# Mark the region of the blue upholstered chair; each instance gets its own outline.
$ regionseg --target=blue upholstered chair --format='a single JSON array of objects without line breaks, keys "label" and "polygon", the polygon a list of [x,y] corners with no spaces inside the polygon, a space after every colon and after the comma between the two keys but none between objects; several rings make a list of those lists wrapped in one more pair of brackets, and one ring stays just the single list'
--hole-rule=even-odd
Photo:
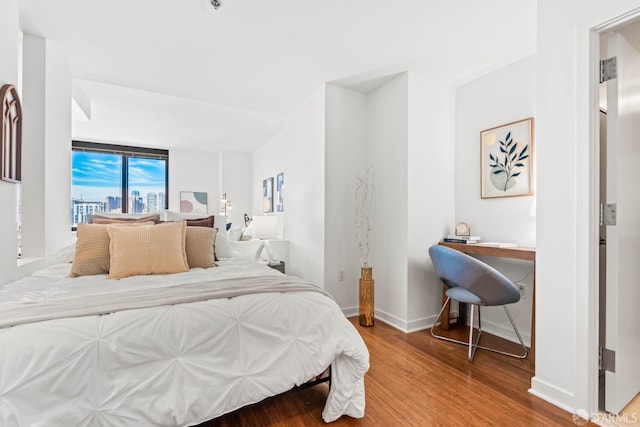
[{"label": "blue upholstered chair", "polygon": [[[520,334],[506,305],[520,301],[520,294],[515,285],[505,276],[490,266],[468,255],[445,246],[435,245],[429,248],[429,255],[433,263],[437,275],[448,288],[446,292],[447,300],[443,306],[431,329],[431,334],[436,338],[469,346],[468,358],[472,361],[477,347],[513,357],[522,358],[527,357],[527,351]],[[480,311],[480,306],[498,306],[502,305],[512,325],[523,350],[523,354],[514,354],[477,345],[482,334]],[[443,312],[450,300],[470,304],[470,319],[469,338],[468,342],[457,340],[434,333],[434,329],[440,321]],[[478,306],[478,333],[474,343],[473,341],[474,323],[474,306]]]}]

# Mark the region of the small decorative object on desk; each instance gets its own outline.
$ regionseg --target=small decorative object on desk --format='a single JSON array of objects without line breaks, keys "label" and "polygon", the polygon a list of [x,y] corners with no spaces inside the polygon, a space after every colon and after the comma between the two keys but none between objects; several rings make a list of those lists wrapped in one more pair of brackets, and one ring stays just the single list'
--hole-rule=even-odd
[{"label": "small decorative object on desk", "polygon": [[450,234],[446,236],[446,238],[451,239],[457,239],[470,240],[474,240],[478,241],[481,240],[481,237],[476,235],[474,236],[462,236],[452,235]]},{"label": "small decorative object on desk", "polygon": [[472,244],[477,244],[479,241],[479,239],[469,239],[457,237],[456,238],[446,237],[442,239],[444,240],[442,241],[451,243]]},{"label": "small decorative object on desk", "polygon": [[470,229],[469,225],[464,222],[458,222],[455,227],[455,235],[458,236],[470,236]]},{"label": "small decorative object on desk", "polygon": [[374,188],[374,173],[373,168],[368,168],[363,177],[358,174],[356,176],[356,216],[355,221],[356,233],[362,266],[361,269],[361,277],[359,281],[359,324],[362,326],[374,326],[374,281],[372,277],[372,268],[368,265],[369,247],[369,239],[371,230],[369,217],[372,203],[372,199]]}]

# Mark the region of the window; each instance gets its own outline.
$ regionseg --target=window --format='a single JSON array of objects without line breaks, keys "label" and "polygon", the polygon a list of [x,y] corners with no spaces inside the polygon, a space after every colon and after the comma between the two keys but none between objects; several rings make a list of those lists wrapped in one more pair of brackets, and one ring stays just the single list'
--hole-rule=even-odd
[{"label": "window", "polygon": [[155,149],[73,141],[72,146],[71,209],[71,219],[72,229],[76,228],[78,223],[86,223],[87,215],[101,212],[122,213],[157,213],[168,207],[168,150]]}]

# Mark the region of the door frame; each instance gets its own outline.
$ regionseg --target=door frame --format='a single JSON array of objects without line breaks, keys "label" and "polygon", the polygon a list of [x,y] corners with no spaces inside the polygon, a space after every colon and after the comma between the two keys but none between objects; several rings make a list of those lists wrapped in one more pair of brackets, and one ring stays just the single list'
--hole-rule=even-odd
[{"label": "door frame", "polygon": [[589,87],[588,95],[589,139],[588,155],[589,159],[589,222],[588,255],[589,259],[588,284],[588,319],[586,331],[588,338],[589,355],[587,361],[589,370],[586,381],[588,386],[586,400],[588,404],[585,413],[578,409],[577,414],[589,419],[598,413],[599,371],[598,360],[600,323],[599,318],[599,247],[600,159],[600,127],[599,118],[600,110],[599,75],[600,45],[601,35],[617,27],[623,26],[640,16],[640,7],[589,29],[589,54],[588,65]]}]

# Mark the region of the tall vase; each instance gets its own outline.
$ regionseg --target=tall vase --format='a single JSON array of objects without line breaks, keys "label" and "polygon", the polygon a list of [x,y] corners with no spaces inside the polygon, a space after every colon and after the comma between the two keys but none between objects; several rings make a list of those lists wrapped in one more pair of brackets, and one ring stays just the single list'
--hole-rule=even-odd
[{"label": "tall vase", "polygon": [[361,277],[359,281],[359,325],[369,327],[374,325],[374,280],[372,277],[372,267],[361,267]]}]

